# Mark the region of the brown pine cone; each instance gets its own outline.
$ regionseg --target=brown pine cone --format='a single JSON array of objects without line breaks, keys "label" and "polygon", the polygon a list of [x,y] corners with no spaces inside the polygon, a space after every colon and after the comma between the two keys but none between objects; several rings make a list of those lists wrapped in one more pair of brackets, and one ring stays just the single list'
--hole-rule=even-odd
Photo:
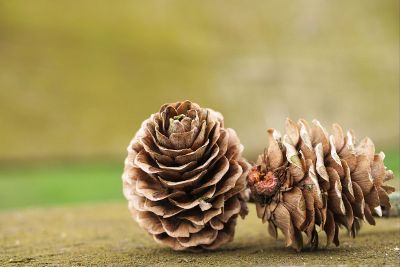
[{"label": "brown pine cone", "polygon": [[375,225],[375,221],[372,215],[382,216],[382,208],[386,210],[391,209],[388,194],[394,191],[393,187],[384,185],[384,182],[393,178],[393,172],[386,169],[383,162],[384,156],[383,151],[376,155],[374,144],[368,137],[357,143],[353,134],[350,130],[345,136],[341,127],[337,124],[333,124],[333,133],[330,137],[318,121],[314,120],[311,128],[305,120],[300,120],[297,124],[287,118],[286,125],[286,134],[282,138],[277,130],[268,129],[269,145],[264,154],[260,155],[256,164],[249,173],[248,182],[254,202],[256,202],[257,215],[264,222],[268,222],[268,231],[272,236],[277,237],[277,227],[281,230],[285,236],[287,246],[291,246],[299,252],[303,247],[302,231],[306,234],[307,240],[303,243],[310,245],[312,250],[318,248],[318,236],[316,225],[325,231],[328,245],[332,242],[339,247],[339,227],[344,226],[354,238],[360,227],[361,220],[365,219],[370,224]]},{"label": "brown pine cone", "polygon": [[145,120],[128,147],[128,155],[125,161],[125,167],[123,175],[123,192],[129,203],[129,208],[134,218],[140,226],[149,232],[158,243],[164,244],[176,250],[195,249],[213,249],[217,248],[233,239],[236,221],[239,214],[243,217],[248,213],[243,192],[246,187],[246,177],[250,166],[241,155],[243,148],[234,130],[224,127],[223,118],[221,114],[210,109],[202,108],[197,104],[186,101],[163,105],[158,113],[152,114],[150,118]]}]

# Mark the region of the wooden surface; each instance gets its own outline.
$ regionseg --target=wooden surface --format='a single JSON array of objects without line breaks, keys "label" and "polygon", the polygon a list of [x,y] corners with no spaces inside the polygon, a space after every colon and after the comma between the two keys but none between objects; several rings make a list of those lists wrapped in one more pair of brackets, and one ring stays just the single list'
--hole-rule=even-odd
[{"label": "wooden surface", "polygon": [[[375,227],[364,225],[359,236],[355,239],[348,237],[345,230],[341,231],[341,246],[337,248],[332,246],[315,252],[308,251],[297,253],[289,248],[285,248],[282,239],[276,241],[270,238],[267,233],[267,227],[256,218],[254,206],[250,205],[250,213],[245,221],[239,219],[235,241],[217,251],[200,253],[176,252],[157,244],[131,219],[125,203],[107,203],[79,206],[69,206],[11,211],[0,213],[0,265],[11,266],[136,266],[140,265],[167,266],[192,265],[190,266],[285,265],[322,264],[383,264],[400,265],[400,219],[396,218],[386,219],[379,219]],[[326,240],[321,232],[321,243]]]}]

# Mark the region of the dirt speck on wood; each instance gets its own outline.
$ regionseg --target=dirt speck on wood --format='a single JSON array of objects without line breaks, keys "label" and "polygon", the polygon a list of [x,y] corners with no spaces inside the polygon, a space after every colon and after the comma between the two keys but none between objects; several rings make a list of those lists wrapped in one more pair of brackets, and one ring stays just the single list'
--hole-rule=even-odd
[{"label": "dirt speck on wood", "polygon": [[[276,241],[269,237],[267,231],[267,226],[256,217],[254,207],[250,204],[250,213],[245,220],[239,220],[235,240],[231,243],[216,251],[207,251],[202,253],[176,252],[157,244],[131,219],[125,203],[108,203],[80,206],[58,207],[43,209],[30,209],[0,213],[0,265],[11,266],[42,266],[46,265],[77,266],[134,266],[140,265],[163,266],[227,266],[280,265],[324,265],[329,264],[352,265],[400,265],[400,219],[396,218],[384,219],[378,219],[375,227],[364,224],[358,236],[354,239],[348,236],[345,229],[341,230],[341,246],[325,248],[315,252],[306,251],[298,253],[289,248],[285,248],[282,238]],[[320,242],[324,242],[324,233],[320,232]]]}]

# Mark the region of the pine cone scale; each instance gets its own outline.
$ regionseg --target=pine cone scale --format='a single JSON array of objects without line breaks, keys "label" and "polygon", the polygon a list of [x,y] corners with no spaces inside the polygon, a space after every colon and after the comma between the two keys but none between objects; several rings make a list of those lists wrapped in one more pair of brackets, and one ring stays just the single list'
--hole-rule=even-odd
[{"label": "pine cone scale", "polygon": [[195,150],[196,151],[186,153],[182,153],[174,158],[174,161],[178,164],[185,164],[192,161],[197,161],[203,157],[204,156],[209,145],[209,141],[207,140],[204,144]]}]

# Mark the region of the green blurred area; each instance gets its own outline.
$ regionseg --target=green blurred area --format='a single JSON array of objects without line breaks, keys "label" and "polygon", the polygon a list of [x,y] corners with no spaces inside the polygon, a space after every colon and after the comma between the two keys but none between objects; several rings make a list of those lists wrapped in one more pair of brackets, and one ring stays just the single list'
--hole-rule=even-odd
[{"label": "green blurred area", "polygon": [[388,151],[387,158],[391,167],[398,170],[399,130],[399,2],[395,0],[320,1],[316,0],[284,1],[115,1],[24,1],[0,1],[0,190],[0,207],[6,208],[55,203],[120,199],[120,177],[125,148],[143,120],[158,110],[163,103],[187,99],[223,112],[227,126],[235,129],[245,147],[245,155],[253,160],[266,144],[266,128],[273,127],[283,130],[285,117],[319,119],[325,127],[337,121],[346,129],[353,129],[359,138],[368,135],[376,144],[378,150]]},{"label": "green blurred area", "polygon": [[0,195],[0,209],[6,209],[22,207],[29,207],[46,206],[53,204],[88,202],[115,200],[122,200],[122,184],[121,179],[122,169],[122,165],[115,162],[108,162],[106,163],[55,164],[51,166],[47,165],[41,166],[33,166],[18,168],[11,168],[0,170],[0,187],[2,191]]},{"label": "green blurred area", "polygon": [[[122,164],[117,162],[106,162],[98,163],[74,164],[59,164],[40,166],[18,168],[12,168],[0,170],[0,187],[2,191],[0,195],[0,209],[9,209],[13,208],[45,206],[56,204],[88,202],[122,200],[122,185],[121,180],[122,168]],[[394,172],[397,178],[387,183],[400,189],[400,152],[386,153],[385,165]]]}]

